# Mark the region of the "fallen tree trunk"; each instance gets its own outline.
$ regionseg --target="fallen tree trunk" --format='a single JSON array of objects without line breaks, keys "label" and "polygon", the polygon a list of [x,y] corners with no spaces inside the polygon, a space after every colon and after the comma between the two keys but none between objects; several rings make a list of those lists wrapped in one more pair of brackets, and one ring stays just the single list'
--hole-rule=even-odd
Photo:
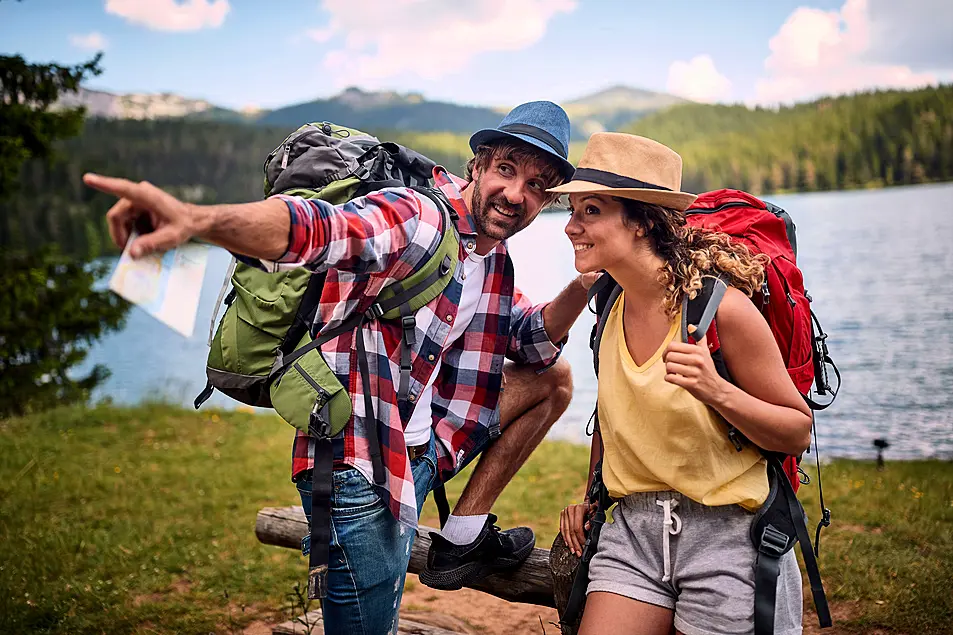
[{"label": "fallen tree trunk", "polygon": [[[555,608],[553,584],[553,578],[550,568],[550,550],[536,548],[526,561],[513,572],[488,576],[470,587],[509,601],[527,603]],[[264,544],[296,549],[300,549],[302,539],[308,532],[306,517],[301,507],[263,508],[258,512],[255,531],[257,538]],[[425,568],[430,542],[429,532],[438,530],[420,525],[412,549],[408,572],[418,574]]]}]

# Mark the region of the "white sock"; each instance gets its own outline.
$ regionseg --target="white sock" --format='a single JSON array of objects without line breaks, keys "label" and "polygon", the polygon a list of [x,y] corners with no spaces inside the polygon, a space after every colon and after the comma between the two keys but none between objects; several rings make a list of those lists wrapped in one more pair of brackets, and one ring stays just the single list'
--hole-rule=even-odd
[{"label": "white sock", "polygon": [[440,532],[441,536],[452,543],[458,545],[466,545],[471,543],[477,538],[484,526],[489,514],[485,514],[466,516],[458,516],[451,514],[448,518],[446,523]]}]

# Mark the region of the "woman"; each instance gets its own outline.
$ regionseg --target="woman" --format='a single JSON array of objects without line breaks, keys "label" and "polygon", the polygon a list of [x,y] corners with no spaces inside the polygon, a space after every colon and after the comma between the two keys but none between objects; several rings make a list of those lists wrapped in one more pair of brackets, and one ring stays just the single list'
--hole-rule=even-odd
[{"label": "woman", "polygon": [[[779,349],[765,320],[748,297],[762,285],[766,260],[718,233],[686,227],[684,211],[696,197],[681,191],[681,157],[667,147],[645,138],[616,133],[593,134],[572,181],[550,191],[569,195],[571,217],[565,230],[575,249],[575,268],[582,273],[606,270],[624,289],[607,318],[600,349],[598,403],[600,443],[594,436],[591,465],[603,458],[603,479],[611,497],[619,501],[610,524],[603,526],[597,552],[591,561],[587,601],[580,634],[669,634],[673,628],[688,635],[753,632],[756,551],[748,535],[753,512],[765,501],[769,488],[765,461],[758,448],[797,456],[810,445],[811,413],[787,374]],[[719,274],[731,284],[715,316],[722,353],[734,384],[722,379],[716,371],[704,337],[696,344],[681,342],[678,329],[683,296],[701,289],[702,277]],[[777,633],[801,633],[801,576],[792,550],[783,557],[777,592],[775,625]],[[581,554],[589,503],[568,506],[561,514],[560,531],[575,554]],[[752,441],[739,453],[727,436],[727,421]]]}]

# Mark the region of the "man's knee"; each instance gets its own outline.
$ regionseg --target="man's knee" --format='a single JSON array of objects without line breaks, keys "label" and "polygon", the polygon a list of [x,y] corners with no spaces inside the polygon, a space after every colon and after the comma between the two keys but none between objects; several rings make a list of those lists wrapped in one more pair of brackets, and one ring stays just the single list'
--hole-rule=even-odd
[{"label": "man's knee", "polygon": [[544,381],[550,393],[549,398],[557,415],[562,414],[568,407],[571,401],[573,392],[573,385],[571,367],[569,363],[566,359],[561,357],[553,366],[540,376]]}]

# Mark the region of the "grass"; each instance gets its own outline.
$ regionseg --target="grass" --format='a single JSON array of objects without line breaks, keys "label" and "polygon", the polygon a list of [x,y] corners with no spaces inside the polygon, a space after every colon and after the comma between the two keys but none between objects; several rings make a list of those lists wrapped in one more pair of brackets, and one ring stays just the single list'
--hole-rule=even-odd
[{"label": "grass", "polygon": [[[232,411],[210,410],[197,413],[161,404],[136,407],[65,408],[0,422],[0,633],[237,633],[254,620],[289,619],[296,585],[306,580],[306,562],[296,551],[260,545],[252,532],[258,508],[299,503],[289,479],[290,428],[276,418]],[[953,578],[953,464],[940,462],[895,462],[879,473],[872,463],[837,461],[824,469],[825,499],[834,512],[834,525],[822,535],[820,563],[841,632],[950,632],[953,601],[948,582]],[[581,496],[588,452],[578,445],[548,442],[525,465],[494,509],[502,525],[527,524],[536,529],[539,546],[548,546],[556,535],[559,509]],[[800,495],[812,518],[816,520],[816,488],[806,485]],[[422,522],[437,525],[436,508],[428,501]],[[457,478],[447,486],[452,501],[459,493],[465,479]]]}]

